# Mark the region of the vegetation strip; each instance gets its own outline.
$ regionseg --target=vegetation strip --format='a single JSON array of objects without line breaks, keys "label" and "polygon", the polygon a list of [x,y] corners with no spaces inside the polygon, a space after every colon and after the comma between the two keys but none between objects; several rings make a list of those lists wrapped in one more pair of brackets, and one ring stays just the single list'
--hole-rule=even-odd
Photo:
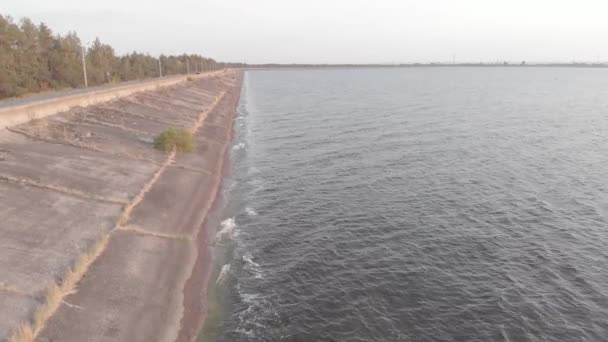
[{"label": "vegetation strip", "polygon": [[222,91],[219,96],[216,96],[214,101],[208,109],[202,112],[201,113],[198,118],[193,127],[189,130],[193,133],[197,131],[202,125],[205,119],[208,115],[216,106],[226,93],[225,91]]}]

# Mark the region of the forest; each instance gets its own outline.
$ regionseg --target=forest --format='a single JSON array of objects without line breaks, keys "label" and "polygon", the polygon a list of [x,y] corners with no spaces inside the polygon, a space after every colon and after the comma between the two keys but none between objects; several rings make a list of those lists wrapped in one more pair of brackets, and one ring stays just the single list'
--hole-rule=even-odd
[{"label": "forest", "polygon": [[162,55],[157,58],[144,53],[133,52],[123,55],[117,55],[112,47],[97,39],[88,46],[84,46],[75,32],[70,32],[64,35],[54,34],[50,28],[43,23],[37,25],[28,18],[24,18],[17,22],[9,16],[0,15],[0,99],[47,91],[84,87],[85,81],[83,70],[83,53],[85,58],[88,87],[111,83],[159,77],[162,69],[162,76],[209,71],[222,67],[215,60],[195,54],[169,55]]}]

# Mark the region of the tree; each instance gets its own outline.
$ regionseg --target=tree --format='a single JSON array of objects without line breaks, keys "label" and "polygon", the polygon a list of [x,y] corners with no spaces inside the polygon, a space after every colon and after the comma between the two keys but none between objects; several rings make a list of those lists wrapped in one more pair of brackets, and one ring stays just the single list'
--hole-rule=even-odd
[{"label": "tree", "polygon": [[[51,89],[74,88],[84,85],[82,69],[82,43],[75,32],[70,32],[63,36],[54,34],[46,24],[35,25],[31,20],[24,18],[17,25],[11,17],[0,15],[0,99]],[[103,43],[97,38],[86,52],[86,62],[89,85],[97,85],[114,82],[158,77],[158,59],[149,55],[135,52],[117,57],[114,50],[110,45]],[[189,62],[191,72],[215,70],[219,65],[212,59],[197,55],[183,55],[176,56],[160,56],[164,76],[186,73]]]},{"label": "tree", "polygon": [[80,40],[74,32],[70,32],[64,37],[60,37],[56,40],[53,48],[50,53],[49,62],[51,73],[51,77],[56,85],[56,88],[71,87],[76,87],[84,85],[82,70],[82,64],[81,60],[82,48]]},{"label": "tree", "polygon": [[37,56],[37,69],[38,87],[42,90],[46,90],[56,88],[57,84],[57,80],[53,80],[51,74],[50,56],[53,48],[55,47],[55,38],[54,38],[51,30],[42,22],[38,27],[37,32],[38,33],[37,42],[38,51]]},{"label": "tree", "polygon": [[17,74],[18,65],[17,60],[18,42],[20,39],[21,32],[19,28],[13,21],[11,17],[4,17],[0,15],[0,98],[14,96],[16,96],[18,75]]},{"label": "tree", "polygon": [[94,85],[98,85],[110,82],[114,70],[113,66],[115,61],[114,51],[112,47],[106,44],[102,44],[98,37],[96,38],[91,48],[88,49],[87,56],[87,72],[89,84]]}]

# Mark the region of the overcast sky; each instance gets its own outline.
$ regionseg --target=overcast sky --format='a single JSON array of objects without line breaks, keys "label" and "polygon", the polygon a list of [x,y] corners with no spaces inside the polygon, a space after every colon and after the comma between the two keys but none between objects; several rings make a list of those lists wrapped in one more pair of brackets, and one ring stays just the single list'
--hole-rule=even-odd
[{"label": "overcast sky", "polygon": [[64,33],[74,29],[84,41],[91,41],[97,36],[121,53],[135,50],[155,55],[187,52],[204,54],[222,61],[242,61],[250,63],[385,63],[451,61],[454,54],[457,61],[573,61],[608,61],[608,0],[337,0],[117,0],[38,0],[2,0],[1,12],[17,19],[24,16],[47,23],[55,32]]}]

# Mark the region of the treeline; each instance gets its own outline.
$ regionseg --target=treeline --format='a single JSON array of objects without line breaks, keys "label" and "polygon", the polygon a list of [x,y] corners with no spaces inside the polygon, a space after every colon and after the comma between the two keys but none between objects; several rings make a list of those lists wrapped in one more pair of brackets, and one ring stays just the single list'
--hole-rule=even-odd
[{"label": "treeline", "polygon": [[160,56],[160,69],[159,68],[159,59],[146,54],[134,52],[129,54],[118,56],[110,45],[102,43],[98,38],[89,46],[84,47],[76,33],[71,32],[63,36],[53,33],[49,27],[43,23],[36,25],[29,19],[25,18],[17,23],[9,16],[0,16],[0,98],[19,96],[30,93],[68,88],[84,87],[82,55],[84,50],[88,85],[93,86],[109,83],[158,77],[161,68],[163,76],[209,71],[223,67],[214,60],[198,55]]}]

